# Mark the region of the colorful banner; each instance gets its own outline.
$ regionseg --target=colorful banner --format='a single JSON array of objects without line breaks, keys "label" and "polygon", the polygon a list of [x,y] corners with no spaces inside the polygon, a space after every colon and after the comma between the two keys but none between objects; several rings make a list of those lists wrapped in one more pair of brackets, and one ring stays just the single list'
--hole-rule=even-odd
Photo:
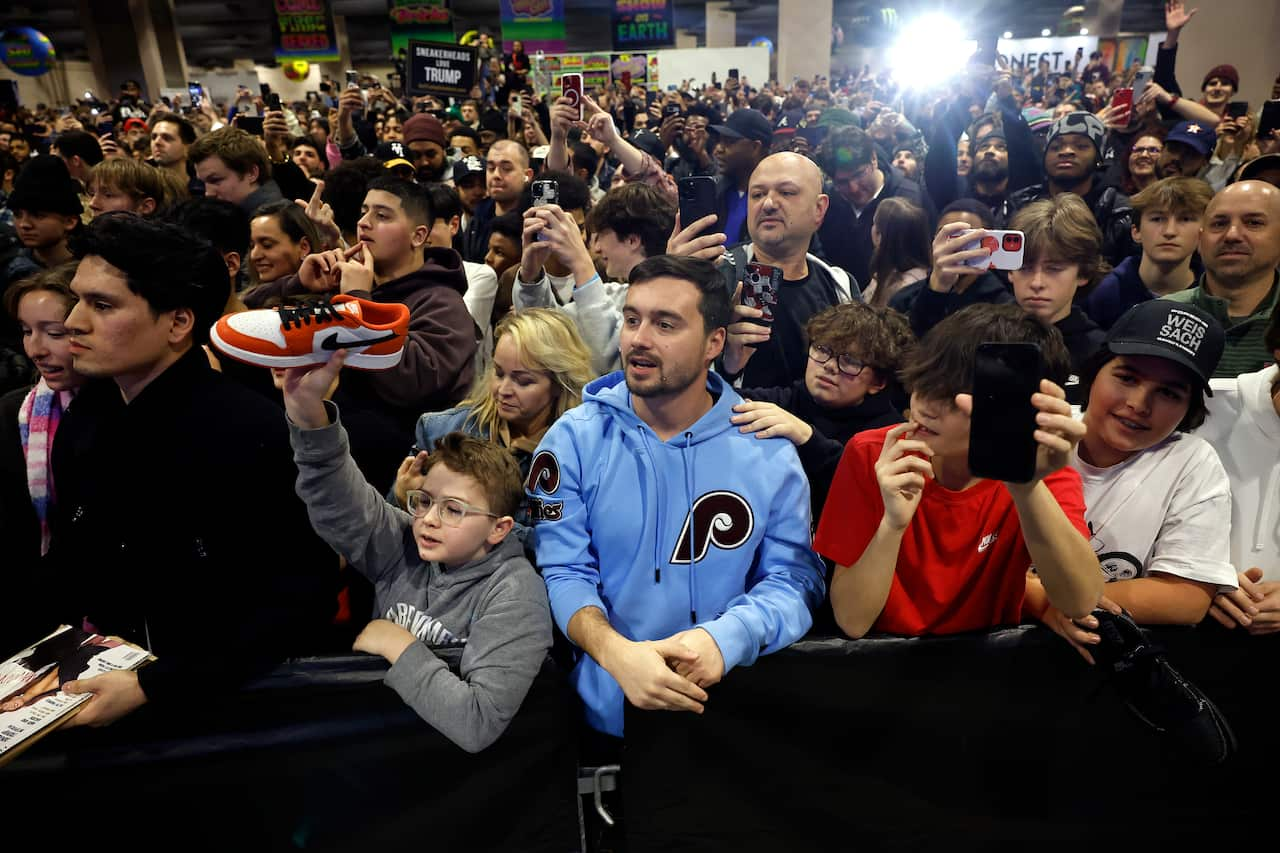
[{"label": "colorful banner", "polygon": [[610,82],[610,76],[611,58],[609,54],[588,54],[583,57],[582,67],[584,91],[592,94],[596,89],[607,87]]},{"label": "colorful banner", "polygon": [[613,48],[617,50],[675,46],[675,30],[671,0],[615,0],[613,14]]},{"label": "colorful banner", "polygon": [[514,42],[521,41],[526,54],[532,56],[538,49],[548,53],[563,51],[565,45],[564,6],[565,0],[500,0],[503,52],[510,53]]},{"label": "colorful banner", "polygon": [[407,88],[411,95],[430,94],[453,97],[468,97],[476,79],[478,49],[474,47],[436,42],[422,42],[414,40],[409,43],[408,56],[409,78]]},{"label": "colorful banner", "polygon": [[281,63],[299,59],[314,62],[326,62],[340,60],[340,54],[335,32],[333,16],[327,0],[273,0],[272,34],[276,61]]},{"label": "colorful banner", "polygon": [[408,49],[408,42],[412,40],[454,43],[453,14],[449,7],[449,0],[388,0],[389,10],[392,55],[397,56]]},{"label": "colorful banner", "polygon": [[625,73],[629,73],[632,85],[643,85],[647,83],[648,62],[645,54],[634,54],[622,53],[613,55],[610,70],[610,75],[613,81],[621,82]]}]

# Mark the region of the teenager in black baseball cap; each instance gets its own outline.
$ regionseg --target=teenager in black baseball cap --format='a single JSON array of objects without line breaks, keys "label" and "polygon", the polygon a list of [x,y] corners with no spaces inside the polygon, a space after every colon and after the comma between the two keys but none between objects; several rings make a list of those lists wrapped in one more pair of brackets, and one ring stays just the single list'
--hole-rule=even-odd
[{"label": "teenager in black baseball cap", "polygon": [[[1102,348],[1086,367],[1082,380],[1086,394],[1083,419],[1088,431],[1072,455],[1071,463],[1081,476],[1092,544],[1107,582],[1099,606],[1112,613],[1128,612],[1138,624],[1196,624],[1204,618],[1215,595],[1237,588],[1236,573],[1230,559],[1231,496],[1228,476],[1212,444],[1190,433],[1206,420],[1205,395],[1212,394],[1209,383],[1224,349],[1225,331],[1211,315],[1192,306],[1162,299],[1136,304],[1114,323]],[[1091,649],[1101,642],[1096,615],[1072,621],[1050,606],[1039,617],[1093,663]],[[1028,581],[1028,602],[1044,601],[1043,587],[1033,578]]]}]

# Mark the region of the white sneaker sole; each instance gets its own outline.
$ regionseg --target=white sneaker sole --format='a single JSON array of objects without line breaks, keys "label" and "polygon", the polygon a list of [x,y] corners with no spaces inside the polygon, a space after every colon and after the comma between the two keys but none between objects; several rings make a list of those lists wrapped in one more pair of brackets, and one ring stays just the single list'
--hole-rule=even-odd
[{"label": "white sneaker sole", "polygon": [[[220,337],[216,326],[210,330],[210,342],[218,352],[250,365],[272,368],[298,367],[327,362],[330,354],[311,353],[298,355],[278,356],[263,354],[243,349],[229,344]],[[385,354],[359,353],[349,350],[345,366],[360,370],[375,371],[388,369],[398,364],[402,360],[403,346],[393,353]]]}]

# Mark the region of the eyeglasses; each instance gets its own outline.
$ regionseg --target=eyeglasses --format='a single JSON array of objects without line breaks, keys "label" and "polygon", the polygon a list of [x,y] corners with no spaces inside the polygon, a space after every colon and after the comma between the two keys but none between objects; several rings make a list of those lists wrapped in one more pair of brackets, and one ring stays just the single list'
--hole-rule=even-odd
[{"label": "eyeglasses", "polygon": [[1136,154],[1143,154],[1158,155],[1162,149],[1160,146],[1142,146],[1140,147],[1135,147],[1131,149],[1131,153]]},{"label": "eyeglasses", "polygon": [[468,515],[484,515],[498,519],[498,515],[468,504],[456,498],[435,499],[422,490],[409,490],[406,495],[407,510],[416,518],[425,517],[435,505],[438,509],[438,515],[444,524],[451,527],[459,527]]},{"label": "eyeglasses", "polygon": [[[868,366],[848,354],[842,353],[837,357],[837,368],[840,373],[852,377],[856,377]],[[830,348],[820,345],[810,345],[808,355],[815,363],[826,364],[835,355]]]}]

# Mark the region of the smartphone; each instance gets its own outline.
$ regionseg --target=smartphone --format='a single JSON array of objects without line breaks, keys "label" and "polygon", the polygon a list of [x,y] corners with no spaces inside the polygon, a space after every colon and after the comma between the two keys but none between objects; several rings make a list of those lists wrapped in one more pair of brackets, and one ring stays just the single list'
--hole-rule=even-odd
[{"label": "smartphone", "polygon": [[991,343],[978,344],[974,365],[968,460],[970,471],[975,477],[1025,484],[1033,479],[1036,467],[1037,445],[1034,437],[1037,411],[1031,401],[1032,395],[1038,391],[1043,372],[1041,351],[1037,343]]},{"label": "smartphone", "polygon": [[264,102],[267,110],[276,111],[282,111],[281,101],[278,93],[272,92],[267,92],[264,97],[265,98]]},{"label": "smartphone", "polygon": [[359,76],[357,71],[352,69],[347,69],[345,72],[346,85],[348,89],[356,88],[355,89],[360,88],[359,83]]},{"label": "smartphone", "polygon": [[522,99],[517,95],[511,98],[508,111],[517,116],[522,115],[523,108]]},{"label": "smartphone", "polygon": [[1135,103],[1141,100],[1147,87],[1153,79],[1154,75],[1154,69],[1150,66],[1143,66],[1136,74],[1132,84],[1133,92],[1133,100]]},{"label": "smartphone", "polygon": [[576,106],[578,114],[577,119],[582,121],[582,108],[583,82],[581,73],[563,74],[561,79],[563,96],[570,99],[571,105]]},{"label": "smartphone", "polygon": [[666,105],[663,107],[662,114],[664,119],[673,116],[680,116],[682,113],[682,109],[679,103],[671,103]]},{"label": "smartphone", "polygon": [[202,87],[198,81],[188,81],[188,91],[192,106],[197,107],[201,106],[202,96]]},{"label": "smartphone", "polygon": [[782,283],[782,268],[754,262],[746,264],[742,282],[741,300],[743,305],[761,310],[764,315],[753,321],[769,326],[773,321],[773,308],[777,303],[777,295]]},{"label": "smartphone", "polygon": [[260,137],[264,135],[263,128],[263,117],[241,114],[236,117],[234,122],[237,127],[246,132],[252,135]]},{"label": "smartphone", "polygon": [[632,71],[623,71],[621,77],[621,84],[624,92],[629,96],[632,86]]},{"label": "smartphone", "polygon": [[536,180],[532,182],[531,193],[532,206],[543,206],[551,204],[558,204],[559,198],[559,189],[557,180]]},{"label": "smartphone", "polygon": [[1110,104],[1113,108],[1125,110],[1125,114],[1126,118],[1125,122],[1126,126],[1132,122],[1133,116],[1133,108],[1135,89],[1128,87],[1120,87],[1115,90]]},{"label": "smartphone", "polygon": [[[708,176],[693,176],[681,178],[677,181],[678,189],[679,215],[682,229],[707,216],[717,214],[715,197],[716,187],[715,178]],[[713,233],[708,230],[702,233]]]},{"label": "smartphone", "polygon": [[735,80],[739,78],[739,70],[736,68],[729,68],[727,76],[731,79],[735,79]]},{"label": "smartphone", "polygon": [[[979,269],[1018,270],[1023,265],[1024,237],[1023,232],[1011,230],[992,230],[979,241],[973,241],[963,248],[967,251],[985,247],[991,249],[991,255],[986,258],[979,257],[965,261],[966,265]],[[958,232],[956,239],[972,232],[972,229]]]},{"label": "smartphone", "polygon": [[1248,102],[1242,101],[1233,101],[1228,103],[1226,110],[1226,115],[1232,118],[1240,118],[1248,114],[1249,110],[1249,106]]},{"label": "smartphone", "polygon": [[1261,114],[1258,127],[1258,137],[1265,137],[1269,135],[1276,129],[1280,129],[1280,100],[1269,100],[1264,103]]},{"label": "smartphone", "polygon": [[260,83],[260,95],[265,99],[271,92],[271,88],[269,84],[265,83]]}]

